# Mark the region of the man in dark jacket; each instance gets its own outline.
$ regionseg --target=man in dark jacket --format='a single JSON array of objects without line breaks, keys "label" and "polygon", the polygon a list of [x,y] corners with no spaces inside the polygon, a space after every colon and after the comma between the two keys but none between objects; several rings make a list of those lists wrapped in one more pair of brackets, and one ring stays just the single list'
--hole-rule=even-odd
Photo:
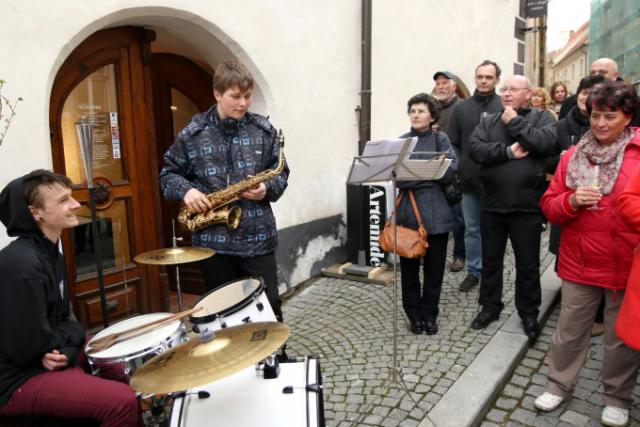
[{"label": "man in dark jacket", "polygon": [[470,156],[481,165],[480,182],[482,186],[481,209],[481,227],[483,238],[483,267],[479,301],[482,309],[470,325],[474,329],[483,329],[498,318],[502,308],[503,263],[507,239],[510,239],[514,252],[516,265],[515,304],[523,323],[524,331],[532,343],[537,339],[539,332],[537,318],[541,301],[541,292],[539,274],[539,257],[542,216],[539,201],[546,187],[545,159],[555,153],[555,118],[548,110],[528,109],[531,92],[530,84],[524,76],[512,76],[506,79],[500,90],[505,110],[500,114],[493,114],[483,119],[470,137]]},{"label": "man in dark jacket", "polygon": [[[164,197],[172,201],[183,201],[191,211],[201,213],[209,210],[213,207],[206,194],[222,190],[267,170],[276,168],[279,162],[280,149],[276,142],[276,131],[267,118],[247,111],[252,103],[253,77],[242,63],[231,60],[222,63],[217,67],[214,76],[214,95],[217,103],[206,112],[195,116],[177,136],[176,140],[165,154],[160,180]],[[277,228],[271,205],[279,199],[287,186],[289,170],[286,165],[281,173],[269,180],[258,184],[255,188],[246,188],[237,204],[242,210],[239,227],[233,230],[220,223],[192,233],[192,245],[216,249],[216,255],[201,262],[206,288],[212,289],[239,278],[247,276],[263,277],[268,299],[278,320],[282,320],[279,295],[275,252],[277,245]]]},{"label": "man in dark jacket", "polygon": [[480,187],[478,183],[479,165],[469,156],[469,139],[476,126],[484,115],[501,111],[502,105],[500,97],[494,92],[500,78],[501,68],[494,62],[485,59],[475,70],[476,89],[472,97],[460,102],[455,108],[448,127],[448,135],[460,161],[458,176],[460,180],[462,193],[462,208],[465,225],[465,244],[467,275],[458,288],[462,291],[468,291],[478,284],[482,269],[482,248],[480,224]]},{"label": "man in dark jacket", "polygon": [[58,241],[63,229],[76,226],[79,222],[74,212],[80,205],[71,195],[71,183],[67,177],[43,170],[37,170],[9,183],[0,194],[0,219],[7,229],[8,236],[18,237],[0,252],[0,415],[44,415],[68,418],[92,418],[100,420],[103,426],[137,426],[139,421],[137,400],[133,391],[125,384],[88,375],[80,365],[84,355],[81,350],[85,335],[83,328],[72,315],[63,257],[58,248]]},{"label": "man in dark jacket", "polygon": [[[455,75],[448,71],[439,71],[434,74],[433,78],[435,82],[434,92],[436,97],[443,106],[437,121],[433,127],[434,130],[448,134],[449,122],[455,106],[461,101],[456,92],[457,86],[455,82]],[[461,201],[451,205],[451,209],[454,216],[453,241],[454,241],[453,256],[453,260],[449,266],[449,270],[455,272],[462,271],[465,265],[466,255],[464,243],[465,226],[462,211]],[[457,175],[453,179],[453,184],[459,182]]]}]

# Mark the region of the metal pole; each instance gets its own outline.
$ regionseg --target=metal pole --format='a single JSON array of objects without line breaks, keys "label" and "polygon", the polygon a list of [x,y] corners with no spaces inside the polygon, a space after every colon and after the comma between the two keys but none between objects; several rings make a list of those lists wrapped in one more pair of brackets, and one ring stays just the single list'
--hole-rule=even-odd
[{"label": "metal pole", "polygon": [[97,271],[99,287],[100,301],[103,321],[103,325],[106,329],[109,325],[106,301],[106,295],[103,268],[101,256],[101,243],[97,215],[95,200],[95,188],[92,182],[89,186],[89,203],[91,212],[94,247]]},{"label": "metal pole", "polygon": [[91,213],[91,222],[98,279],[101,309],[102,311],[103,325],[106,329],[109,325],[107,310],[105,286],[101,254],[101,245],[99,232],[98,228],[99,226],[95,201],[95,186],[93,182],[92,154],[93,124],[83,121],[76,124],[76,130],[80,146],[87,179],[87,184],[89,195],[89,205]]}]

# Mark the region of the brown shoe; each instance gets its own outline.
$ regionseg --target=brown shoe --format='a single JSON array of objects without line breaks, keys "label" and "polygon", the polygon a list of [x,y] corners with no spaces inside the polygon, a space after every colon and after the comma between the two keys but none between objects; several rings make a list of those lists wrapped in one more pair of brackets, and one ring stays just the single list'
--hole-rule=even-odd
[{"label": "brown shoe", "polygon": [[456,258],[449,266],[449,270],[452,272],[458,272],[463,270],[465,266],[465,261],[464,259]]},{"label": "brown shoe", "polygon": [[592,327],[591,334],[592,337],[598,336],[603,334],[605,328],[603,323],[594,323]]}]

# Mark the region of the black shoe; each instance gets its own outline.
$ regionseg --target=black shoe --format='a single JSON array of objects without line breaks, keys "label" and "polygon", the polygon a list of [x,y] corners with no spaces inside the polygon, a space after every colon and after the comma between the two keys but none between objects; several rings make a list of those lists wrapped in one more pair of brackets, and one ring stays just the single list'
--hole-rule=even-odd
[{"label": "black shoe", "polygon": [[479,279],[471,274],[468,274],[459,286],[459,290],[463,292],[466,292],[470,290],[474,287],[478,285],[479,281]]},{"label": "black shoe", "polygon": [[425,333],[425,334],[429,335],[433,335],[437,333],[438,331],[438,327],[435,319],[428,319],[423,322]]},{"label": "black shoe", "polygon": [[539,326],[536,317],[526,317],[522,319],[523,329],[525,333],[529,340],[529,344],[531,345],[535,343],[539,336]]},{"label": "black shoe", "polygon": [[422,320],[416,320],[410,322],[410,330],[413,334],[417,334],[418,335],[423,333],[424,327]]},{"label": "black shoe", "polygon": [[499,316],[499,313],[490,312],[486,311],[482,311],[473,319],[471,326],[472,329],[477,330],[486,328],[491,322],[498,320]]}]

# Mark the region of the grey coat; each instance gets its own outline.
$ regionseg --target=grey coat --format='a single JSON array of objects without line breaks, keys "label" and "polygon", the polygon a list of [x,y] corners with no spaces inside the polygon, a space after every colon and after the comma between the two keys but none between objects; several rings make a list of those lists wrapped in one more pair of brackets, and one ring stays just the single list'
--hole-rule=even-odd
[{"label": "grey coat", "polygon": [[[458,167],[458,160],[446,134],[442,132],[434,132],[430,130],[426,132],[418,132],[413,130],[402,136],[403,138],[415,136],[419,138],[414,151],[444,152],[447,158],[452,159],[452,163],[442,178],[437,181],[398,181],[398,187],[400,191],[412,189],[416,198],[416,203],[426,229],[429,234],[443,234],[453,230],[454,221],[451,209],[444,196],[443,185],[451,181]],[[418,224],[410,202],[409,196],[405,192],[398,210],[398,224],[417,229]],[[433,155],[418,155],[422,158],[433,158]]]}]

